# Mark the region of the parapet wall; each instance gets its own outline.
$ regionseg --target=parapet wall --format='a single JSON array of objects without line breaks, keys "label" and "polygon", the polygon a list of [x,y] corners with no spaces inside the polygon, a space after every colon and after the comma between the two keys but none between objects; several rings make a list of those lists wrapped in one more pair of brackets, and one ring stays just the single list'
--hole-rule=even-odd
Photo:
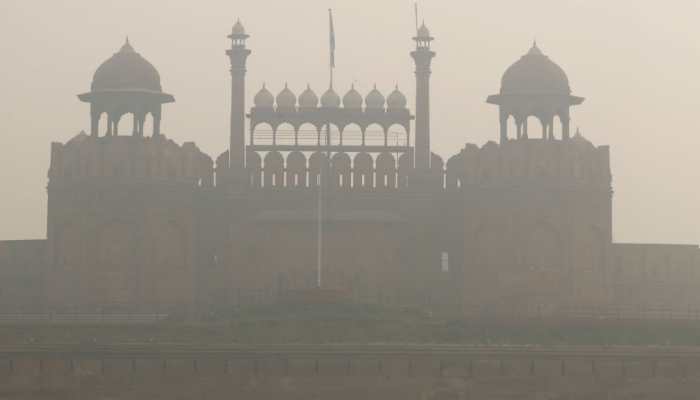
[{"label": "parapet wall", "polygon": [[208,186],[213,184],[213,164],[211,158],[199,150],[193,142],[187,142],[181,146],[163,136],[151,137],[117,136],[93,137],[81,133],[65,144],[53,143],[51,150],[51,163],[49,173],[50,183],[62,182],[66,183],[92,179],[155,180],[167,182],[177,182]]},{"label": "parapet wall", "polygon": [[609,150],[607,146],[596,147],[582,137],[578,136],[568,141],[556,141],[537,139],[526,139],[512,140],[500,145],[490,142],[480,148],[470,143],[458,154],[447,160],[447,186],[467,184],[513,183],[536,180],[548,182],[575,184],[598,185],[609,189],[611,180]]}]

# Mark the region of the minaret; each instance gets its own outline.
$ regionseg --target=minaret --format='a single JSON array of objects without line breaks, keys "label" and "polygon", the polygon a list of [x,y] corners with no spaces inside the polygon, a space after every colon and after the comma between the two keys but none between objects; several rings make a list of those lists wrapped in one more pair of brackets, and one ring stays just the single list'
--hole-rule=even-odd
[{"label": "minaret", "polygon": [[249,37],[246,32],[240,20],[239,19],[233,27],[232,32],[228,37],[232,42],[231,47],[226,52],[230,59],[231,66],[232,86],[231,92],[230,137],[229,159],[231,171],[234,175],[238,173],[242,173],[244,169],[245,151],[245,86],[246,64],[247,58],[252,52],[246,48],[246,41]]},{"label": "minaret", "polygon": [[430,85],[431,63],[436,54],[431,49],[431,42],[434,40],[424,22],[417,32],[417,36],[412,39],[416,42],[416,50],[411,53],[416,65],[416,111],[415,134],[415,166],[418,171],[426,171],[430,169],[431,150],[430,147]]}]

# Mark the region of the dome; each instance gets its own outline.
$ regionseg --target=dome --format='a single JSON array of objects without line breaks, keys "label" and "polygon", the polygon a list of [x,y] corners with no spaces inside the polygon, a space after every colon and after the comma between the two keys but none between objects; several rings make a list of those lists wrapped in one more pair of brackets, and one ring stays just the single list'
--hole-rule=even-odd
[{"label": "dome", "polygon": [[293,92],[288,88],[287,84],[285,84],[285,88],[277,95],[276,101],[278,110],[294,110],[296,107],[296,103],[297,99]]},{"label": "dome", "polygon": [[299,104],[300,108],[317,108],[319,100],[318,97],[308,84],[306,89],[299,97]]},{"label": "dome", "polygon": [[345,95],[343,98],[343,106],[348,109],[362,109],[363,98],[359,92],[355,89],[353,85],[349,91]]},{"label": "dome", "polygon": [[395,89],[388,97],[387,100],[387,105],[389,110],[393,110],[406,109],[407,105],[407,100],[404,94],[399,90],[397,85]]},{"label": "dome", "polygon": [[321,106],[325,108],[338,108],[341,104],[340,98],[336,92],[335,92],[331,86],[322,96],[321,99]]},{"label": "dome", "polygon": [[92,83],[92,92],[122,90],[162,92],[159,73],[154,66],[133,49],[128,39],[118,52],[99,66],[94,75]]},{"label": "dome", "polygon": [[505,72],[502,79],[501,94],[546,94],[571,95],[568,77],[562,68],[545,56],[535,42],[528,53],[510,67]]},{"label": "dome", "polygon": [[259,92],[256,95],[254,99],[254,104],[256,108],[265,108],[272,109],[274,106],[274,97],[270,91],[266,87],[264,83],[263,86]]},{"label": "dome", "polygon": [[238,19],[232,29],[232,36],[246,36],[246,31],[243,25],[240,20],[241,19]]},{"label": "dome", "polygon": [[375,85],[373,90],[367,95],[365,101],[368,109],[378,110],[379,109],[383,110],[385,103],[385,99],[383,95],[378,91]]}]

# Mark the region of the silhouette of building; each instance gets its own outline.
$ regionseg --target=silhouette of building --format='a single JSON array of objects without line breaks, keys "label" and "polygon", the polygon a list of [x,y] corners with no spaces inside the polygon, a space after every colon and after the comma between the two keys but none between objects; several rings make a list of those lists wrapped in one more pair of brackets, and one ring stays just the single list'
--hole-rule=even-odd
[{"label": "silhouette of building", "polygon": [[[529,52],[505,71],[500,92],[487,100],[499,107],[500,137],[480,147],[469,143],[446,160],[431,152],[430,87],[433,36],[424,24],[414,37],[416,82],[415,117],[409,112],[407,99],[397,86],[386,98],[376,87],[364,97],[353,86],[342,97],[331,86],[319,97],[309,86],[298,97],[286,86],[276,97],[264,85],[256,94],[246,122],[246,62],[251,53],[247,46],[248,35],[239,20],[230,34],[231,97],[230,148],[213,160],[190,142],[178,145],[160,133],[161,106],[175,99],[162,91],[159,72],[127,43],[96,70],[91,91],[78,97],[90,105],[91,129],[64,144],[52,143],[49,175],[47,240],[0,243],[0,262],[7,277],[0,293],[4,309],[151,312],[190,312],[285,300],[285,293],[317,287],[319,256],[322,264],[322,286],[358,302],[433,308],[458,313],[536,312],[623,307],[665,307],[678,309],[699,306],[698,246],[622,245],[612,242],[612,188],[608,146],[594,146],[579,133],[570,135],[570,107],[585,100],[572,95],[567,74],[534,44]],[[124,114],[134,114],[132,134],[120,135],[119,122]],[[152,116],[153,135],[143,134],[146,116]],[[319,207],[322,215],[322,250],[319,255]],[[542,136],[533,134],[531,122],[540,122]],[[103,114],[107,115],[107,127],[98,126]],[[517,132],[507,132],[512,118]]]}]

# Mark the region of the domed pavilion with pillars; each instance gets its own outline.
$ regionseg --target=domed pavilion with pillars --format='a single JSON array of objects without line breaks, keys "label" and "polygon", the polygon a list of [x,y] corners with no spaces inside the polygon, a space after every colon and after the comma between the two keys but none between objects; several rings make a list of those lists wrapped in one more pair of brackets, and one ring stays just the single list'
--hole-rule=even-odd
[{"label": "domed pavilion with pillars", "polygon": [[160,135],[161,112],[162,104],[174,102],[174,97],[162,91],[159,73],[152,64],[135,51],[127,38],[121,49],[99,67],[94,74],[90,92],[82,94],[78,96],[81,101],[90,103],[91,127],[90,131],[92,136],[99,136],[99,122],[102,115],[107,114],[107,125],[105,135],[119,135],[119,122],[125,114],[133,114],[133,136],[142,136],[146,117],[149,113],[153,118],[153,136]]},{"label": "domed pavilion with pillars", "polygon": [[583,103],[584,98],[572,95],[567,75],[561,67],[544,55],[534,42],[532,47],[527,54],[507,69],[503,76],[500,94],[488,96],[487,103],[499,105],[500,139],[502,143],[508,140],[508,119],[513,116],[517,129],[516,138],[529,139],[528,118],[534,116],[542,123],[542,138],[551,140],[555,138],[554,127],[554,118],[559,117],[561,124],[561,138],[565,140],[570,139],[570,107]]}]

